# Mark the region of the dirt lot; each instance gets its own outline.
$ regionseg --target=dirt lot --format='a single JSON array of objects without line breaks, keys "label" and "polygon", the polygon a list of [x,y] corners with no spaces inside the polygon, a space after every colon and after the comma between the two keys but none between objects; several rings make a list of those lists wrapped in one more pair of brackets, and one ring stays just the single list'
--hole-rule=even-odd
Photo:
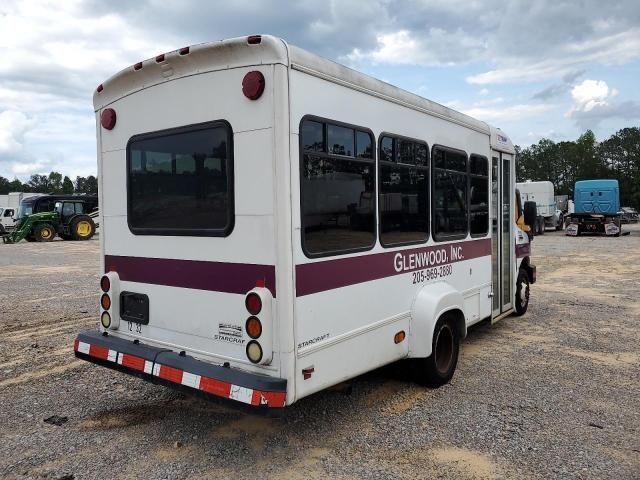
[{"label": "dirt lot", "polygon": [[[351,396],[340,390],[326,391],[298,402],[278,418],[263,417],[225,404],[211,403],[74,359],[71,347],[75,332],[97,325],[98,241],[0,246],[0,478],[133,478],[252,478],[326,479],[331,478],[448,478],[453,479],[520,478],[640,478],[640,226],[633,226],[631,235],[617,238],[582,237],[572,238],[550,232],[534,241],[533,250],[539,273],[528,314],[475,328],[463,344],[458,370],[451,384],[437,390],[426,390],[405,380],[401,365],[380,370],[354,380]],[[43,421],[53,416],[61,417],[57,425]]]}]

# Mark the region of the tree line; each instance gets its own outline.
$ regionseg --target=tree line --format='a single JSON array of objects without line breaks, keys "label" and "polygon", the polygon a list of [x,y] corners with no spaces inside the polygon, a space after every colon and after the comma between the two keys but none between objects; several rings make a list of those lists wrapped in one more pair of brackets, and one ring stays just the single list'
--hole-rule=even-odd
[{"label": "tree line", "polygon": [[85,177],[77,176],[74,182],[68,176],[64,176],[57,172],[52,171],[49,175],[33,174],[28,181],[24,183],[16,177],[12,182],[4,177],[0,176],[0,194],[7,194],[10,192],[52,193],[60,193],[71,194],[76,193],[97,194],[98,190],[98,182],[96,177],[92,175]]},{"label": "tree line", "polygon": [[594,133],[588,130],[576,140],[557,142],[544,138],[537,143],[525,148],[517,147],[516,177],[519,182],[530,180],[537,181],[548,180],[554,184],[556,195],[572,195],[575,182],[579,180],[598,179],[615,179],[619,180],[621,202],[621,206],[630,206],[640,209],[640,127],[629,127],[618,131],[602,142],[597,142]]}]

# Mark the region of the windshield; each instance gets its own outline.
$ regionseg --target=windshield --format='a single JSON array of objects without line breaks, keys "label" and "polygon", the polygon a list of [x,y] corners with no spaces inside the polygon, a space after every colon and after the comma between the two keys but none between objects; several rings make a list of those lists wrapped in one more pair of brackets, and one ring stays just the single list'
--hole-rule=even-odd
[{"label": "windshield", "polygon": [[26,216],[31,215],[33,211],[33,203],[27,203],[23,202],[18,209],[18,213],[17,218],[22,218]]}]

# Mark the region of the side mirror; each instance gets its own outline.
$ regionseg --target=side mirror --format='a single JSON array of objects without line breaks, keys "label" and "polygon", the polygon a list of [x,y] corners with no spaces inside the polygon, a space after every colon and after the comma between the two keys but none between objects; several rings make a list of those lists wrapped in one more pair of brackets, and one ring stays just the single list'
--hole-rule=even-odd
[{"label": "side mirror", "polygon": [[536,223],[537,211],[536,202],[530,201],[526,201],[524,204],[524,220],[525,224],[529,226],[533,230]]}]

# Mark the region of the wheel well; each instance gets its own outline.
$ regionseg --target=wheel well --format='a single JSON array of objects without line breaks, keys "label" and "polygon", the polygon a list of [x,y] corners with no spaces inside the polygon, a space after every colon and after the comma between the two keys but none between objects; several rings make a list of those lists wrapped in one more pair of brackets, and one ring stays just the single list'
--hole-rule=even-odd
[{"label": "wheel well", "polygon": [[459,334],[461,339],[465,338],[467,333],[465,316],[463,312],[459,309],[453,309],[447,311],[442,314],[442,318],[443,317],[451,318],[454,322],[456,329]]}]

